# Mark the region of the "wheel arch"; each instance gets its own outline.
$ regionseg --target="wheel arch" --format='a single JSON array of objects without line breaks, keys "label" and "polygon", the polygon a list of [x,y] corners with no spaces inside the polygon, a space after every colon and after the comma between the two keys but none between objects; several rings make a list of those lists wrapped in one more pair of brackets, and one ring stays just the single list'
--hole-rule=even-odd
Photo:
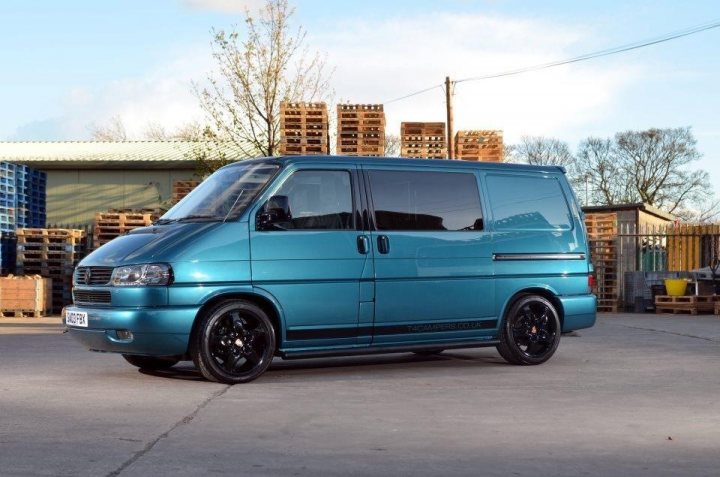
[{"label": "wheel arch", "polygon": [[276,336],[276,348],[279,349],[284,340],[284,333],[283,318],[281,310],[278,304],[272,298],[261,293],[246,291],[231,291],[214,295],[204,302],[196,315],[191,331],[190,338],[191,343],[198,330],[200,319],[208,310],[223,301],[230,300],[243,300],[248,301],[260,307],[268,316],[273,326]]},{"label": "wheel arch", "polygon": [[561,328],[564,324],[564,310],[562,303],[557,294],[550,289],[538,286],[524,288],[515,292],[504,304],[500,317],[504,319],[505,315],[515,302],[525,295],[538,295],[549,300],[554,305],[559,317]]}]

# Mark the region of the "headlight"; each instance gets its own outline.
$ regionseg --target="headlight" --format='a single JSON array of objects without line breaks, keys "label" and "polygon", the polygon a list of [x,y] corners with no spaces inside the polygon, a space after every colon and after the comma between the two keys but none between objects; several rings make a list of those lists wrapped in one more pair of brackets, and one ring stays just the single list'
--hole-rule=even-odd
[{"label": "headlight", "polygon": [[112,275],[111,283],[115,286],[160,286],[170,284],[172,277],[172,271],[169,265],[161,264],[145,264],[141,265],[126,266],[115,268]]}]

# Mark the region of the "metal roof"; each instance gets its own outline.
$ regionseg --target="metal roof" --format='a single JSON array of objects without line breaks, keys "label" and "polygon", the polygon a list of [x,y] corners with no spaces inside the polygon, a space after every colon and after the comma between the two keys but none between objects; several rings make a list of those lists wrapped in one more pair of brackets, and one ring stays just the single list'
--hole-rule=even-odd
[{"label": "metal roof", "polygon": [[[126,141],[118,142],[96,141],[22,142],[0,142],[0,161],[26,164],[42,169],[130,167],[134,165],[141,165],[146,168],[165,168],[169,167],[192,168],[195,160],[193,152],[202,148],[202,143],[187,141],[171,140],[169,141]],[[245,157],[237,146],[231,143],[225,143],[220,146],[226,157],[241,159]]]},{"label": "metal roof", "polygon": [[675,216],[650,205],[650,204],[640,202],[640,203],[619,204],[611,205],[589,206],[583,206],[582,209],[584,213],[608,213],[620,211],[635,210],[639,210],[667,221],[672,221],[677,220]]}]

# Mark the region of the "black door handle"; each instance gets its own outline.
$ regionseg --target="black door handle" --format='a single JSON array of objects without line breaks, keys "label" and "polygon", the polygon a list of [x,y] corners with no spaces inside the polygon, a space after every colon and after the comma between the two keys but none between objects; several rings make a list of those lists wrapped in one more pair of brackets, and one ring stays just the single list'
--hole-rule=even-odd
[{"label": "black door handle", "polygon": [[357,237],[357,244],[358,252],[365,255],[369,253],[369,241],[366,235],[361,235]]},{"label": "black door handle", "polygon": [[389,239],[388,237],[384,235],[380,235],[377,239],[378,250],[380,254],[385,254],[389,253],[390,248],[390,244]]}]

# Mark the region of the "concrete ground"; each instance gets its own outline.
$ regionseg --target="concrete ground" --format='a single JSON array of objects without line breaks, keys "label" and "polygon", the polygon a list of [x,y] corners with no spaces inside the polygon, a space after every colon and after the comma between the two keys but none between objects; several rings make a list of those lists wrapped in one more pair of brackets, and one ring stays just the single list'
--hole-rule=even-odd
[{"label": "concrete ground", "polygon": [[188,362],[164,373],[143,373],[125,363],[119,356],[86,352],[62,332],[57,320],[0,320],[0,469],[2,476],[31,475],[145,476],[150,475],[401,475],[634,476],[719,475],[720,463],[720,318],[712,316],[604,314],[594,328],[563,337],[557,355],[539,367],[506,366],[493,349],[455,351],[428,358],[407,354],[285,362],[279,360],[255,383],[230,387],[204,381]]}]

